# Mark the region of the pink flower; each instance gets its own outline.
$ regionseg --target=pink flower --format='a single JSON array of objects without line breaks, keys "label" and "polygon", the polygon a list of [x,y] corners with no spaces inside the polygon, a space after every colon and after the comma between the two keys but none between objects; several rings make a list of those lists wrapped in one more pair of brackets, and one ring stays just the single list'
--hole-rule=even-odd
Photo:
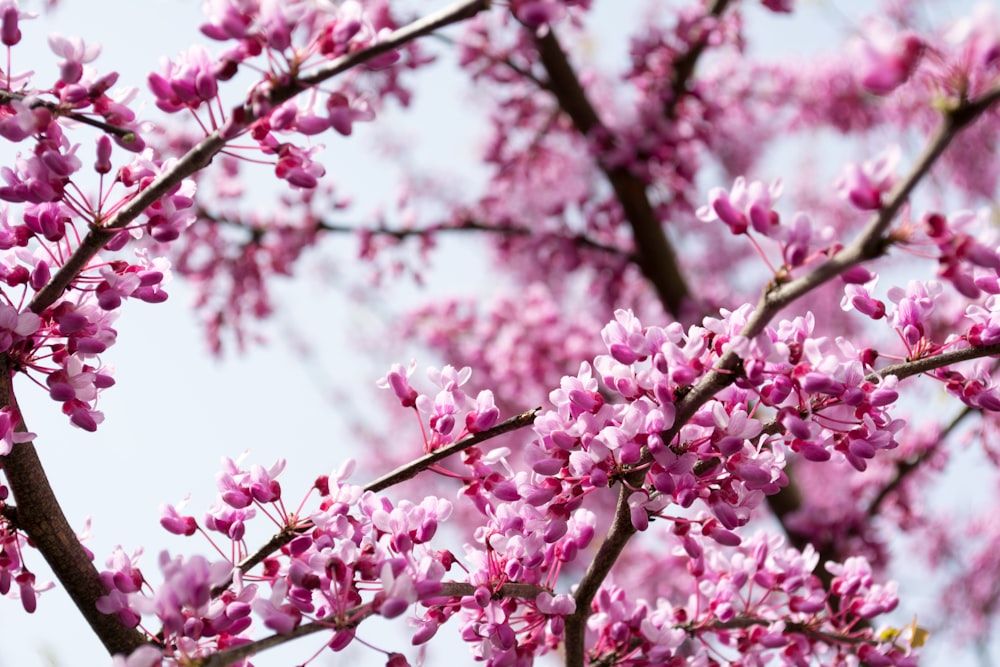
[{"label": "pink flower", "polygon": [[179,56],[177,62],[165,61],[162,67],[162,73],[151,73],[148,78],[148,84],[156,99],[157,106],[170,114],[184,108],[197,109],[202,104],[215,98],[218,92],[217,74],[219,67],[205,47],[195,46]]},{"label": "pink flower", "polygon": [[748,182],[741,176],[736,178],[731,191],[727,193],[723,188],[713,188],[709,194],[709,204],[698,209],[697,216],[702,220],[708,222],[718,219],[727,224],[734,235],[745,233],[751,224],[758,233],[769,235],[779,221],[779,216],[772,208],[774,203],[781,195],[783,187],[780,180],[775,180],[768,186],[759,181]]},{"label": "pink flower", "polygon": [[356,97],[350,100],[341,93],[333,93],[328,98],[326,104],[330,126],[339,133],[345,136],[352,135],[352,126],[354,122],[361,122],[370,121],[375,118],[375,114],[370,105],[364,98]]},{"label": "pink flower", "polygon": [[860,210],[878,210],[882,204],[882,195],[888,192],[895,183],[895,171],[900,159],[901,152],[898,146],[891,146],[875,158],[860,165],[852,162],[846,166],[842,175],[835,185],[841,197],[849,201]]},{"label": "pink flower", "polygon": [[21,32],[18,26],[18,21],[24,19],[31,19],[36,18],[37,14],[25,11],[19,9],[18,4],[16,0],[2,0],[0,3],[0,40],[5,46],[10,47],[15,45],[21,41]]},{"label": "pink flower", "polygon": [[862,86],[871,93],[878,95],[886,95],[904,83],[911,75],[916,68],[924,49],[924,42],[912,32],[899,32],[886,22],[873,18],[865,20],[865,35],[851,43],[858,66],[857,75]]},{"label": "pink flower", "polygon": [[163,664],[163,655],[160,649],[151,644],[144,644],[128,655],[116,654],[113,658],[112,667],[158,667]]},{"label": "pink flower", "polygon": [[32,441],[37,436],[34,433],[16,430],[21,421],[19,415],[12,407],[4,407],[0,409],[0,456],[6,456],[12,451],[14,444]]},{"label": "pink flower", "polygon": [[772,11],[778,13],[791,13],[794,8],[794,0],[761,0],[761,4]]},{"label": "pink flower", "polygon": [[49,45],[54,54],[63,58],[59,63],[60,69],[60,79],[67,84],[74,84],[81,80],[83,73],[83,64],[91,62],[97,58],[101,50],[100,45],[96,43],[86,46],[81,38],[75,37],[66,38],[61,35],[53,33],[48,36]]},{"label": "pink flower", "polygon": [[403,407],[415,407],[418,396],[418,393],[409,385],[409,378],[412,374],[416,366],[416,362],[412,360],[405,372],[400,364],[393,364],[388,374],[384,377],[379,379],[376,383],[380,388],[391,388],[401,403]]},{"label": "pink flower", "polygon": [[24,339],[37,331],[41,323],[39,316],[29,311],[20,313],[12,306],[5,303],[0,303],[0,351],[7,350],[16,342]]}]

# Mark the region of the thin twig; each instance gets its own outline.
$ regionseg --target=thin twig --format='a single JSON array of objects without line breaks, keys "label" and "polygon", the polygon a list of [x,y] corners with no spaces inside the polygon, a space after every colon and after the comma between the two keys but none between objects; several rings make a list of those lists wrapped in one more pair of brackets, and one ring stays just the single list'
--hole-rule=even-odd
[{"label": "thin twig", "polygon": [[541,408],[539,407],[517,415],[491,428],[448,445],[406,464],[387,474],[371,482],[363,487],[367,491],[378,492],[412,478],[422,471],[450,456],[487,440],[532,424]]},{"label": "thin twig", "polygon": [[[26,106],[31,109],[45,108],[55,116],[64,117],[99,129],[104,132],[126,140],[135,135],[135,130],[111,124],[84,114],[69,110],[57,103],[32,96]],[[0,105],[8,105],[13,101],[23,101],[29,98],[22,94],[0,90]]]},{"label": "thin twig", "polygon": [[395,228],[383,226],[365,227],[363,223],[354,224],[329,222],[318,220],[313,228],[304,228],[291,225],[274,225],[264,224],[251,226],[226,216],[210,212],[206,208],[199,206],[196,213],[199,219],[247,230],[257,241],[269,232],[325,232],[335,234],[355,234],[362,232],[377,236],[390,237],[400,241],[410,238],[419,238],[441,233],[479,232],[504,236],[544,237],[568,241],[588,249],[597,251],[621,258],[630,262],[638,262],[638,256],[633,252],[626,251],[618,247],[598,242],[583,234],[564,235],[557,232],[540,232],[536,229],[519,225],[488,225],[472,219],[464,219],[455,223],[446,223],[404,228],[399,227]]}]

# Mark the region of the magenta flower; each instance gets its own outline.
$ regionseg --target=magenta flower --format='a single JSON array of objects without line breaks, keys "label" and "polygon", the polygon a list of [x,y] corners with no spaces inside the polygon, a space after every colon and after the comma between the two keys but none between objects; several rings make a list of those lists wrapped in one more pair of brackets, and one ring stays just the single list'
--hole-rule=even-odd
[{"label": "magenta flower", "polygon": [[40,328],[41,320],[37,315],[29,311],[19,313],[14,307],[4,303],[0,303],[0,351],[6,351],[16,342],[24,339],[33,334]]},{"label": "magenta flower", "polygon": [[20,416],[14,409],[8,406],[0,409],[0,456],[5,456],[11,452],[14,445],[18,443],[29,442],[36,438],[36,434],[30,432],[18,431],[17,427],[20,423]]},{"label": "magenta flower", "polygon": [[188,497],[177,506],[167,505],[161,505],[161,517],[160,522],[163,527],[170,532],[178,535],[191,536],[197,531],[197,521],[193,516],[181,515],[180,511],[187,504]]},{"label": "magenta flower", "polygon": [[19,43],[22,36],[18,26],[19,20],[36,18],[37,14],[19,9],[17,0],[0,0],[0,40],[5,46],[10,47]]},{"label": "magenta flower", "polygon": [[355,97],[349,100],[346,96],[340,93],[333,93],[327,99],[326,106],[330,126],[339,133],[345,136],[351,135],[353,130],[353,123],[370,121],[375,118],[375,113],[368,101],[360,97]]},{"label": "magenta flower", "polygon": [[165,60],[160,73],[151,73],[148,78],[148,84],[156,99],[157,107],[169,113],[173,113],[184,108],[197,109],[204,103],[215,98],[218,92],[217,74],[218,66],[205,47],[195,46],[179,56],[175,62]]},{"label": "magenta flower", "polygon": [[862,210],[876,210],[882,206],[882,196],[889,191],[895,182],[895,172],[901,156],[901,152],[898,146],[891,146],[875,158],[860,165],[852,162],[846,166],[842,175],[835,185],[841,197],[848,200],[856,207]]},{"label": "magenta flower", "polygon": [[734,235],[745,234],[750,224],[757,232],[769,236],[779,221],[778,213],[773,210],[773,204],[781,195],[783,188],[781,180],[775,180],[768,186],[758,180],[748,183],[742,175],[735,180],[731,191],[716,187],[709,192],[709,204],[698,209],[697,215],[702,221],[710,222],[718,219],[727,224]]},{"label": "magenta flower", "polygon": [[885,317],[886,313],[886,308],[883,302],[871,296],[870,290],[874,288],[877,277],[864,286],[856,284],[847,284],[844,288],[844,296],[841,301],[841,309],[845,311],[854,309],[875,320]]}]

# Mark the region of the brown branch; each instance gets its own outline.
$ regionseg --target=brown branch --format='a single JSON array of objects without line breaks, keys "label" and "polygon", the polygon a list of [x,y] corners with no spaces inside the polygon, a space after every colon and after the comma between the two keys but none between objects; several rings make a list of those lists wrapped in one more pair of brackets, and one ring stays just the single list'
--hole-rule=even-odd
[{"label": "brown branch", "polygon": [[565,618],[565,666],[570,667],[582,667],[585,663],[585,646],[586,624],[590,614],[590,606],[600,587],[631,537],[637,532],[631,521],[631,515],[627,500],[631,489],[642,484],[645,474],[644,470],[632,472],[626,481],[620,485],[618,500],[611,528],[574,592],[576,607],[574,613]]},{"label": "brown branch", "polygon": [[[96,600],[107,593],[91,560],[65,516],[52,490],[32,442],[15,443],[10,453],[0,457],[0,464],[17,504],[17,528],[27,535],[46,561],[98,638],[110,654],[129,653],[147,641],[143,634],[121,624],[116,616],[101,614],[96,607]],[[0,356],[0,404],[18,410],[12,386],[13,373],[8,355],[4,354]],[[22,419],[16,431],[26,432]]]},{"label": "brown branch", "polygon": [[885,485],[870,503],[866,511],[867,516],[872,517],[876,516],[885,500],[893,494],[913,472],[919,469],[922,464],[940,450],[949,435],[970,415],[978,411],[970,407],[966,406],[948,425],[938,436],[937,440],[914,458],[897,463],[895,476]]},{"label": "brown branch", "polygon": [[[642,180],[624,167],[607,165],[600,161],[599,166],[611,185],[632,229],[640,268],[653,286],[665,309],[678,320],[688,320],[690,315],[686,309],[691,298],[691,292],[680,270],[675,253],[653,208]],[[584,90],[553,30],[549,29],[544,35],[535,38],[540,59],[548,75],[547,89],[552,93],[579,133],[589,139],[610,135],[610,131],[604,126]]]},{"label": "brown branch", "polygon": [[[126,141],[135,136],[135,131],[125,127],[117,126],[84,114],[72,111],[57,103],[33,97],[27,105],[30,109],[45,108],[54,115],[68,118],[80,123],[99,129],[104,132],[118,137]],[[22,94],[0,90],[0,105],[8,105],[13,101],[24,101],[27,97]]]},{"label": "brown branch", "polygon": [[[376,614],[372,603],[366,603],[346,611],[338,618],[329,617],[299,626],[288,633],[272,635],[263,639],[215,653],[208,657],[192,663],[193,667],[223,667],[299,638],[320,632],[343,630],[356,627],[364,620]],[[545,588],[534,584],[506,583],[494,592],[494,598],[536,598],[541,592],[550,592]],[[427,599],[431,600],[440,597],[465,597],[473,595],[478,587],[471,584],[460,582],[442,582],[442,590]]]},{"label": "brown branch", "polygon": [[251,234],[252,239],[259,240],[270,231],[278,231],[323,232],[335,234],[354,234],[365,232],[375,235],[390,237],[400,241],[410,238],[428,236],[439,233],[464,232],[480,232],[505,236],[528,236],[558,238],[577,244],[585,248],[598,251],[621,258],[630,262],[639,262],[638,255],[614,246],[601,243],[590,238],[584,234],[565,235],[554,232],[540,232],[527,226],[515,225],[488,225],[472,219],[464,219],[454,223],[442,223],[409,228],[393,228],[385,226],[365,227],[363,223],[351,224],[327,222],[319,220],[312,229],[304,229],[291,225],[248,225],[226,216],[213,213],[203,207],[199,206],[196,213],[199,219],[246,230]]},{"label": "brown branch", "polygon": [[263,651],[312,634],[327,631],[347,630],[356,627],[363,621],[376,613],[371,602],[347,610],[338,618],[331,617],[301,625],[284,634],[275,634],[265,638],[216,652],[204,658],[192,660],[189,664],[193,667],[226,667],[234,663],[251,657]]},{"label": "brown branch", "polygon": [[[677,105],[687,91],[687,85],[693,75],[697,62],[708,45],[709,33],[707,32],[698,39],[692,43],[688,49],[674,60],[672,69],[671,86],[672,95],[665,105],[665,116],[671,119],[675,117]],[[731,0],[715,0],[707,10],[706,16],[717,17],[721,16],[729,4]]]}]

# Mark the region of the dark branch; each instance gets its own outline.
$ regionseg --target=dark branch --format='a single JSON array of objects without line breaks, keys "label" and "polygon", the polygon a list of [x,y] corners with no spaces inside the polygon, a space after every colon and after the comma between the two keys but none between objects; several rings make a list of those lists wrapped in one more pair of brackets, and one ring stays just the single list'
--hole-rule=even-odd
[{"label": "dark branch", "polygon": [[[666,310],[679,320],[688,320],[690,314],[686,309],[691,298],[691,292],[680,270],[675,253],[653,208],[644,183],[626,168],[610,166],[601,162],[599,166],[611,185],[632,229],[640,268],[653,286]],[[569,116],[578,132],[585,138],[593,139],[599,136],[610,136],[610,131],[604,126],[584,90],[553,30],[549,29],[544,36],[535,38],[541,61],[548,75],[547,89],[554,95],[563,111]]]},{"label": "dark branch", "polygon": [[472,219],[466,219],[451,223],[447,222],[417,227],[395,228],[385,226],[365,227],[363,223],[351,224],[326,222],[319,219],[311,229],[285,225],[272,225],[264,224],[251,226],[227,216],[213,213],[199,205],[197,212],[197,218],[246,230],[256,242],[271,231],[325,232],[335,234],[354,234],[364,232],[377,236],[385,236],[401,241],[410,238],[419,238],[441,233],[478,232],[502,236],[543,237],[562,239],[586,248],[622,258],[630,262],[638,262],[638,256],[617,247],[598,242],[583,234],[564,235],[557,232],[544,232],[521,225],[488,225]]},{"label": "dark branch", "polygon": [[877,515],[882,505],[903,483],[911,474],[920,469],[921,465],[941,449],[950,434],[969,416],[978,411],[970,407],[966,406],[949,424],[938,436],[937,440],[930,446],[914,458],[904,461],[899,461],[896,466],[896,474],[880,491],[868,506],[866,513],[870,518]]},{"label": "dark branch", "polygon": [[[0,463],[17,505],[17,528],[27,535],[46,561],[98,638],[110,654],[129,653],[148,641],[144,635],[121,624],[115,616],[102,614],[96,609],[96,600],[107,593],[91,560],[65,516],[52,490],[32,442],[15,443],[10,453],[0,457]],[[18,409],[12,386],[12,371],[8,356],[0,354],[0,405]],[[17,430],[22,433],[26,431],[22,418]]]},{"label": "dark branch", "polygon": [[[55,116],[68,118],[80,123],[94,127],[108,134],[127,140],[135,135],[135,131],[130,129],[114,125],[87,115],[72,111],[54,102],[44,100],[33,97],[27,106],[32,109],[45,108]],[[8,105],[13,101],[25,101],[25,96],[21,94],[0,90],[0,105]]]}]

